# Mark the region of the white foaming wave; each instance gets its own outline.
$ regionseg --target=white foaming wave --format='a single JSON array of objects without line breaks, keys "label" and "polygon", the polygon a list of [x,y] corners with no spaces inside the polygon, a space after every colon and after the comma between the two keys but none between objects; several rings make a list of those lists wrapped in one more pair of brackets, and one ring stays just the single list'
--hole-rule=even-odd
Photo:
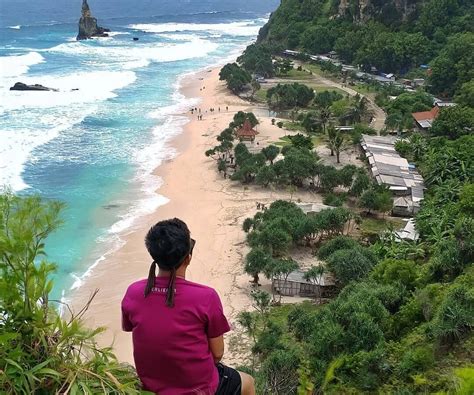
[{"label": "white foaming wave", "polygon": [[148,116],[165,121],[160,125],[155,127],[152,132],[152,142],[143,149],[137,151],[134,156],[134,161],[138,166],[138,171],[134,181],[140,184],[144,197],[135,204],[132,209],[109,229],[109,234],[120,234],[132,228],[139,217],[153,213],[158,207],[167,204],[169,199],[156,193],[162,184],[162,179],[154,174],[155,169],[160,166],[163,162],[175,158],[177,151],[169,145],[170,140],[181,133],[185,124],[189,122],[188,116],[178,115],[188,111],[190,107],[194,106],[199,102],[199,98],[186,98],[179,92],[180,78],[175,84],[175,90],[173,96],[174,103],[151,112]]},{"label": "white foaming wave", "polygon": [[28,72],[29,68],[34,65],[44,62],[43,56],[37,52],[30,52],[24,55],[8,56],[4,56],[0,57],[0,87],[3,87],[3,80],[9,78],[17,78],[24,74]]},{"label": "white foaming wave", "polygon": [[256,36],[262,25],[256,25],[251,19],[246,21],[226,23],[209,24],[187,23],[140,24],[133,24],[128,26],[129,28],[150,33],[168,33],[188,31],[199,32],[197,31],[210,32],[217,32],[230,35],[239,36]]},{"label": "white foaming wave", "polygon": [[80,276],[74,273],[70,275],[75,279],[71,290],[77,289],[83,285],[86,278],[91,276],[95,268],[109,256],[118,250],[126,242],[121,238],[125,231],[131,232],[138,219],[144,216],[152,213],[159,207],[168,203],[169,199],[156,193],[157,189],[162,185],[162,179],[153,174],[155,168],[159,166],[163,161],[171,159],[176,156],[176,151],[168,145],[169,141],[175,136],[181,132],[183,127],[188,121],[187,117],[177,116],[169,116],[166,120],[163,125],[156,127],[153,131],[153,143],[148,146],[144,149],[137,152],[134,157],[139,169],[134,181],[140,183],[144,197],[136,202],[121,218],[110,227],[105,237],[101,237],[97,242],[104,243],[110,243],[112,246],[108,251],[95,260],[93,264]]},{"label": "white foaming wave", "polygon": [[120,35],[129,35],[132,33],[128,32],[111,32],[107,33],[109,37],[112,37]]},{"label": "white foaming wave", "polygon": [[80,56],[86,55],[93,59],[102,59],[108,62],[103,65],[109,67],[114,62],[122,68],[130,70],[146,66],[152,62],[170,62],[202,57],[218,48],[218,44],[205,40],[193,36],[190,41],[178,44],[167,44],[161,43],[143,46],[139,44],[133,47],[119,46],[92,46],[85,43],[78,42],[72,43],[63,43],[48,50],[48,51]]},{"label": "white foaming wave", "polygon": [[58,92],[51,91],[31,92],[0,90],[0,110],[7,111],[22,109],[30,109],[68,106],[73,104],[86,103],[105,100],[116,96],[114,91],[125,87],[137,80],[134,72],[130,71],[95,71],[90,73],[84,72],[61,76],[47,75],[49,76],[27,77],[23,77],[22,82],[29,84],[37,83],[49,87],[59,89]]},{"label": "white foaming wave", "polygon": [[175,34],[169,33],[171,34],[166,33],[158,35],[161,37],[166,38],[173,40],[180,41],[191,41],[194,37],[193,35],[187,34]]},{"label": "white foaming wave", "polygon": [[[14,191],[19,191],[30,187],[23,181],[21,175],[23,172],[25,163],[29,160],[32,152],[36,148],[47,143],[55,138],[63,131],[84,119],[87,113],[77,114],[72,114],[68,109],[67,114],[61,113],[65,117],[55,117],[54,120],[47,116],[39,117],[37,121],[43,128],[33,129],[13,129],[0,131],[0,185],[8,185]],[[55,126],[47,127],[43,127],[52,124],[53,122]]]},{"label": "white foaming wave", "polygon": [[158,119],[162,119],[168,116],[175,115],[180,115],[185,114],[192,108],[199,104],[200,100],[199,98],[187,98],[179,92],[179,88],[181,84],[182,78],[181,76],[175,84],[176,91],[173,94],[173,100],[175,103],[167,106],[161,107],[153,111],[148,114],[149,117]]},{"label": "white foaming wave", "polygon": [[[89,267],[88,268],[85,273],[80,276],[74,273],[71,274],[75,281],[74,282],[70,289],[73,290],[79,288],[83,285],[85,279],[90,276],[95,268],[96,267],[100,264],[100,262],[104,261],[108,255],[118,250],[124,243],[123,241],[118,243],[114,246],[114,247],[101,256]],[[64,300],[68,300],[64,297],[63,295]]]},{"label": "white foaming wave", "polygon": [[9,29],[20,30],[22,26],[20,25],[17,25],[13,26],[8,26]]},{"label": "white foaming wave", "polygon": [[[37,77],[34,81],[25,77],[21,79],[26,83],[40,83],[46,86],[59,87],[64,91],[56,92],[30,92],[12,91],[1,89],[0,94],[0,113],[10,110],[8,124],[0,128],[0,185],[10,185],[12,189],[16,191],[29,188],[22,178],[25,163],[29,160],[34,149],[49,142],[56,137],[63,131],[78,123],[95,110],[91,104],[116,96],[114,91],[135,82],[136,76],[132,71],[114,72],[79,73],[74,75]],[[42,114],[43,108],[50,108],[54,111],[47,114]],[[24,125],[14,129],[8,125]],[[78,87],[80,91],[70,91]],[[25,109],[29,111],[16,111]]]}]

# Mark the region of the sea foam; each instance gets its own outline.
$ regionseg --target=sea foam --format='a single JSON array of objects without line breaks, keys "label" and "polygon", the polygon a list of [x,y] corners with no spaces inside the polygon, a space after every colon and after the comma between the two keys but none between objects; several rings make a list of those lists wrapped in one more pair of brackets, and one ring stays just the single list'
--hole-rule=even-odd
[{"label": "sea foam", "polygon": [[87,103],[116,97],[114,91],[122,88],[133,83],[136,79],[135,73],[131,71],[94,71],[92,72],[83,72],[65,75],[46,75],[33,77],[27,76],[22,77],[22,82],[29,84],[38,83],[58,90],[57,92],[53,91],[36,92],[20,91],[4,91],[0,92],[0,102],[2,102],[1,108],[5,111],[24,109],[46,108],[67,106],[80,103]]},{"label": "sea foam", "polygon": [[56,125],[48,128],[38,128],[37,130],[27,129],[17,129],[1,130],[0,137],[0,186],[7,185],[14,191],[22,190],[29,187],[24,181],[21,176],[24,169],[24,165],[30,157],[33,150],[57,137],[61,132],[69,128],[71,124],[82,120],[85,115],[83,114],[74,119],[71,114],[66,120],[56,122]]},{"label": "sea foam", "polygon": [[[4,124],[0,117],[0,185],[9,185],[15,191],[22,190],[29,186],[20,178],[26,162],[30,160],[34,149],[49,142],[61,133],[81,121],[95,110],[93,103],[117,96],[114,91],[122,88],[134,82],[137,77],[133,71],[113,72],[97,71],[99,72],[81,73],[62,76],[22,77],[22,81],[26,83],[38,83],[48,86],[58,88],[58,92],[48,91],[44,92],[10,91],[3,88],[0,92],[0,114],[9,113],[8,124]],[[45,108],[49,109],[47,114],[43,113]],[[71,89],[80,89],[75,92]]]},{"label": "sea foam", "polygon": [[224,34],[235,36],[251,36],[253,37],[257,35],[261,26],[256,24],[251,20],[246,21],[227,23],[208,24],[192,23],[184,23],[144,24],[135,24],[129,25],[129,28],[150,33],[164,33],[183,32],[187,31],[194,32],[218,32]]},{"label": "sea foam", "polygon": [[17,78],[24,74],[28,72],[29,68],[34,65],[44,62],[44,57],[40,53],[36,52],[30,52],[24,55],[10,56],[4,56],[0,57],[0,87],[4,87],[4,83],[3,83],[5,79]]},{"label": "sea foam", "polygon": [[102,64],[109,67],[112,62],[125,69],[129,70],[148,66],[151,62],[169,62],[185,60],[204,56],[218,48],[218,44],[210,41],[201,39],[197,37],[190,37],[187,42],[175,44],[167,43],[143,44],[138,44],[132,47],[112,44],[110,45],[89,45],[89,43],[76,42],[74,43],[64,43],[49,49],[48,52],[59,52],[65,54],[79,56],[87,56],[92,60],[108,60]]}]

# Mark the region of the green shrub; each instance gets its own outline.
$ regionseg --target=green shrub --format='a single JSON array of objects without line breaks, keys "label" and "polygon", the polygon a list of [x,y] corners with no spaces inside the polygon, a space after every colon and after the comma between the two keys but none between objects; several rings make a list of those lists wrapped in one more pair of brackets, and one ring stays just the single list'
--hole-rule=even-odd
[{"label": "green shrub", "polygon": [[398,369],[400,375],[403,377],[415,372],[422,372],[430,368],[434,365],[434,352],[432,347],[428,345],[424,346],[419,346],[413,349],[407,349],[401,360]]},{"label": "green shrub", "polygon": [[323,203],[330,206],[339,207],[343,205],[346,199],[346,196],[340,194],[330,193],[325,195],[323,199]]},{"label": "green shrub", "polygon": [[335,252],[342,249],[350,249],[359,247],[361,245],[357,241],[352,238],[348,236],[338,236],[328,241],[322,245],[319,249],[317,254],[320,259],[326,259]]},{"label": "green shrub", "polygon": [[56,269],[55,265],[45,259],[44,241],[61,223],[59,216],[64,205],[56,202],[45,202],[37,197],[17,197],[10,194],[2,194],[0,198],[0,309],[1,313],[0,328],[0,392],[11,394],[53,394],[57,393],[106,394],[139,394],[140,383],[132,366],[119,363],[110,348],[100,348],[96,342],[96,338],[104,329],[86,329],[81,320],[84,312],[66,319],[61,317],[49,298],[53,285],[51,278]]}]

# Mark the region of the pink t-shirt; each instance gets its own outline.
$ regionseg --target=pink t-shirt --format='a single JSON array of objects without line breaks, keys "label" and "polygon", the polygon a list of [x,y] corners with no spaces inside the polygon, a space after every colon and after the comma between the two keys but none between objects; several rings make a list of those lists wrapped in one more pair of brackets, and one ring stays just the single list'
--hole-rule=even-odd
[{"label": "pink t-shirt", "polygon": [[176,279],[174,307],[167,307],[165,303],[169,278],[158,277],[151,293],[145,299],[144,292],[146,280],[136,282],[129,286],[122,302],[122,326],[125,331],[132,331],[135,366],[145,389],[163,395],[214,394],[218,385],[218,373],[208,343],[208,338],[219,337],[230,330],[219,296],[214,289],[179,278]]}]

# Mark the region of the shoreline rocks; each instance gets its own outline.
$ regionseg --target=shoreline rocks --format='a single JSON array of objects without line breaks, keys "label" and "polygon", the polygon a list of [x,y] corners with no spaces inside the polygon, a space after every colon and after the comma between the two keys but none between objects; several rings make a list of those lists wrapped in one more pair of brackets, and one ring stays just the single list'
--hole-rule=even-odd
[{"label": "shoreline rocks", "polygon": [[39,84],[29,85],[20,82],[16,82],[13,87],[10,87],[10,91],[53,91],[57,92],[58,90],[59,89],[50,88]]},{"label": "shoreline rocks", "polygon": [[83,40],[90,39],[94,37],[108,37],[108,32],[110,32],[110,29],[105,28],[98,26],[96,18],[92,16],[87,0],[83,0],[82,7],[82,13],[81,17],[79,21],[79,32],[75,40]]}]

